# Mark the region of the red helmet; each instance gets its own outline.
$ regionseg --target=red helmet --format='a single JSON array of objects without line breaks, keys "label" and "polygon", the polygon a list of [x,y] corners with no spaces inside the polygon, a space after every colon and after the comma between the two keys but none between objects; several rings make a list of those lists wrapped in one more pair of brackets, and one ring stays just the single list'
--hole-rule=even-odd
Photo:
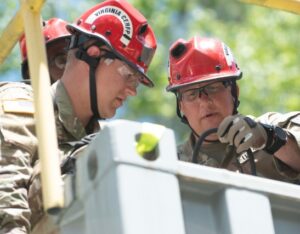
[{"label": "red helmet", "polygon": [[90,37],[96,38],[102,41],[112,50],[115,55],[137,71],[142,74],[142,78],[141,82],[146,85],[152,87],[153,85],[152,81],[145,75],[156,49],[156,39],[152,29],[148,24],[144,16],[132,6],[124,0],[107,0],[93,7],[87,11],[78,19],[76,24],[67,25],[68,30],[75,35],[83,35],[86,37],[80,41],[80,37],[76,39],[72,38],[70,48],[74,48]]},{"label": "red helmet", "polygon": [[195,36],[188,41],[181,39],[177,40],[170,48],[169,61],[169,84],[166,91],[176,91],[178,88],[192,84],[221,79],[238,79],[242,77],[242,73],[237,64],[229,47],[219,40],[212,38],[207,38]]},{"label": "red helmet", "polygon": [[[52,42],[59,40],[62,42],[60,43],[65,43],[66,47],[68,46],[69,41],[65,39],[71,36],[69,32],[68,32],[66,28],[67,22],[61,19],[57,18],[52,18],[47,21],[43,21],[43,27],[42,31],[44,36],[46,45],[47,45]],[[23,62],[27,60],[27,55],[26,44],[25,33],[20,39],[20,51],[21,49],[22,62]]]}]

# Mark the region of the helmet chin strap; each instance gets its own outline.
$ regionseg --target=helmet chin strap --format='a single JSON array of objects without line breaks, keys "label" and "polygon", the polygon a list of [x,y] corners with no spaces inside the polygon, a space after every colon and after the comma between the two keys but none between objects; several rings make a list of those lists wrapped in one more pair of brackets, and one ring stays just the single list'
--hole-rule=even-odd
[{"label": "helmet chin strap", "polygon": [[237,114],[238,112],[238,107],[240,103],[239,99],[238,101],[237,86],[236,81],[234,80],[231,85],[232,89],[231,87],[231,92],[233,99],[234,106],[233,111],[233,115]]},{"label": "helmet chin strap", "polygon": [[113,53],[107,50],[102,50],[106,53],[101,56],[95,58],[88,55],[86,49],[83,48],[83,46],[79,46],[78,50],[76,52],[76,57],[81,60],[86,62],[89,66],[89,78],[90,98],[90,102],[91,108],[93,115],[87,125],[87,128],[90,133],[90,131],[92,132],[94,126],[90,126],[94,123],[94,120],[102,120],[106,119],[101,116],[99,108],[98,109],[97,94],[96,78],[95,73],[96,75],[96,69],[101,59],[101,58],[105,58],[114,59],[118,57]]},{"label": "helmet chin strap", "polygon": [[95,77],[96,71],[96,69],[102,57],[103,58],[108,58],[115,59],[116,57],[112,52],[108,51],[103,55],[95,58],[88,55],[86,50],[81,45],[76,52],[76,57],[81,60],[86,62],[89,66],[89,78],[90,98],[90,102],[91,108],[93,115],[90,119],[86,127],[86,131],[88,134],[93,132],[93,131],[95,127],[95,122],[98,120],[102,120],[106,119],[101,116],[99,108],[98,107],[97,96],[96,75]]},{"label": "helmet chin strap", "polygon": [[100,112],[98,109],[97,96],[97,90],[95,72],[97,67],[101,58],[102,57],[97,57],[97,58],[89,56],[86,51],[81,47],[80,46],[76,52],[76,57],[81,60],[86,62],[89,66],[89,81],[90,95],[90,99],[91,109],[93,113],[92,119],[105,119],[101,117]]}]

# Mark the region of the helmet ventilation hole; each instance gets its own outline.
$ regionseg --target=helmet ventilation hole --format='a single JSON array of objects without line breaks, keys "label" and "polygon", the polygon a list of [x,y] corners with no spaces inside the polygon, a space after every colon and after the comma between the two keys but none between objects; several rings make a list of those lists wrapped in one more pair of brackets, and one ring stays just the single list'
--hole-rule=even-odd
[{"label": "helmet ventilation hole", "polygon": [[77,25],[80,25],[82,23],[82,19],[80,19],[77,21]]},{"label": "helmet ventilation hole", "polygon": [[144,33],[144,31],[145,33],[148,26],[148,24],[145,24],[143,25],[139,28],[138,35],[140,35]]},{"label": "helmet ventilation hole", "polygon": [[221,65],[216,65],[215,68],[215,70],[219,72],[220,70],[221,72],[222,67],[221,69]]},{"label": "helmet ventilation hole", "polygon": [[186,50],[186,46],[183,44],[181,43],[179,44],[174,48],[171,50],[171,54],[174,58],[178,58],[181,57]]}]

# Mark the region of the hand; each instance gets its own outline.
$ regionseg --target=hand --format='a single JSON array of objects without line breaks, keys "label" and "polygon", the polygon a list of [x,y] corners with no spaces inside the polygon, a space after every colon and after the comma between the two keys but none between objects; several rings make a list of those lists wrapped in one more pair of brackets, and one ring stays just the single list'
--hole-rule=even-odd
[{"label": "hand", "polygon": [[240,153],[249,149],[249,148],[262,149],[264,148],[267,142],[268,137],[266,131],[261,124],[256,122],[251,118],[240,115],[236,115],[232,116],[227,116],[221,123],[218,129],[217,136],[218,134],[219,140],[223,143],[228,143],[236,147],[236,153]]}]

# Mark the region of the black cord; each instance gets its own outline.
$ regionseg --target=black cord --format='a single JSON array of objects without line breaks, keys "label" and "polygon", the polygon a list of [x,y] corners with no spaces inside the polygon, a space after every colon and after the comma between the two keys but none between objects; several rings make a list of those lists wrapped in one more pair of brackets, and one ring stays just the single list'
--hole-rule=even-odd
[{"label": "black cord", "polygon": [[[198,162],[198,155],[200,148],[204,141],[207,136],[213,133],[216,133],[218,129],[216,128],[211,128],[200,135],[197,141],[193,150],[192,161],[192,162],[197,164]],[[253,153],[252,153],[251,149],[248,149],[247,152],[249,158],[251,170],[251,174],[256,176],[257,175],[256,171],[256,167]],[[229,148],[227,149],[225,157],[225,161],[222,163],[223,167],[228,165],[230,157],[229,153],[230,154],[232,154],[234,148],[232,147],[234,146],[229,146]],[[240,170],[243,174],[243,171],[241,167],[240,166]],[[239,165],[238,159],[237,162]]]},{"label": "black cord", "polygon": [[257,175],[255,162],[254,157],[254,156],[251,149],[249,149],[248,148],[247,153],[249,157],[251,170],[251,174],[256,176]]},{"label": "black cord", "polygon": [[199,136],[198,140],[195,145],[193,152],[192,161],[194,163],[198,163],[198,159],[197,158],[199,151],[200,148],[203,142],[207,136],[213,133],[216,133],[218,129],[216,128],[212,128],[206,131],[202,134]]},{"label": "black cord", "polygon": [[220,166],[220,168],[227,168],[227,167],[231,161],[234,155],[235,150],[233,145],[228,144],[226,147],[225,152],[225,156]]}]

